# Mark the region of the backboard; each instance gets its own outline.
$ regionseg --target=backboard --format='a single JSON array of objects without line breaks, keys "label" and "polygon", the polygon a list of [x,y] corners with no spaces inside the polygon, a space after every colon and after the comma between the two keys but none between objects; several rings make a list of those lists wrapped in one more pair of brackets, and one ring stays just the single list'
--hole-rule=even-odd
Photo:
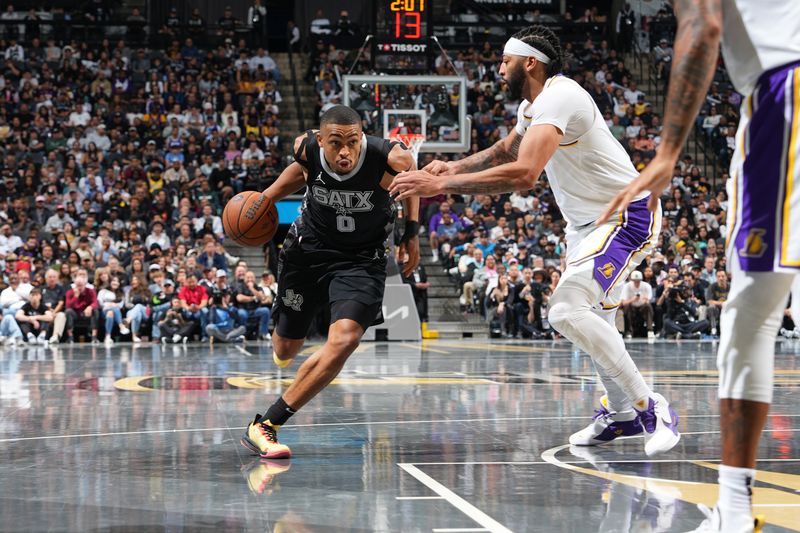
[{"label": "backboard", "polygon": [[365,129],[366,133],[387,138],[390,131],[401,123],[412,133],[422,133],[427,137],[420,152],[464,152],[470,149],[470,121],[466,111],[466,78],[454,76],[421,75],[417,76],[381,75],[348,75],[343,78],[343,104],[353,107],[360,113],[368,125]]}]

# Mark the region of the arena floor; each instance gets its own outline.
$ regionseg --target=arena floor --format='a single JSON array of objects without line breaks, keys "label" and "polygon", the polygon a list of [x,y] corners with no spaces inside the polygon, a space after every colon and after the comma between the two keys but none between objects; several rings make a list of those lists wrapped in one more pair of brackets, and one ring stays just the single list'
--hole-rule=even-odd
[{"label": "arena floor", "polygon": [[[280,434],[296,455],[291,461],[259,461],[238,443],[244,426],[258,409],[261,413],[293,375],[296,365],[281,374],[274,369],[269,345],[168,347],[119,345],[112,348],[78,345],[47,349],[18,348],[0,353],[0,531],[224,531],[315,532],[331,531],[480,532],[686,531],[695,528],[702,518],[694,504],[715,502],[717,457],[716,376],[713,343],[630,343],[630,350],[648,379],[673,402],[682,418],[683,439],[676,449],[654,461],[646,460],[638,437],[602,448],[569,450],[567,436],[587,423],[599,395],[589,361],[565,343],[431,341],[424,343],[365,343],[354,355],[337,381],[296,415]],[[761,449],[755,503],[768,520],[768,531],[800,531],[800,341],[779,342],[775,401]]]}]

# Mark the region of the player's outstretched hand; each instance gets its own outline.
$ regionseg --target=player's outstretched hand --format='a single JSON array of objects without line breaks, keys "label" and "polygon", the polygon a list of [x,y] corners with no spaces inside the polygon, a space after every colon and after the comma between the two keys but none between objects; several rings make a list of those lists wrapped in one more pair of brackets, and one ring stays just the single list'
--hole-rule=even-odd
[{"label": "player's outstretched hand", "polygon": [[657,155],[637,178],[622,190],[608,205],[595,224],[600,225],[606,222],[616,213],[627,208],[630,203],[643,191],[649,191],[651,195],[648,202],[648,207],[651,211],[655,211],[659,204],[661,194],[671,181],[675,164],[673,159]]},{"label": "player's outstretched hand", "polygon": [[404,172],[397,175],[394,180],[390,188],[390,195],[399,201],[406,198],[415,196],[422,197],[430,197],[442,193],[442,178],[433,175],[423,170],[415,170],[417,171]]},{"label": "player's outstretched hand", "polygon": [[449,168],[448,162],[439,160],[434,160],[425,166],[422,170],[434,175],[443,175],[449,173],[450,169]]}]

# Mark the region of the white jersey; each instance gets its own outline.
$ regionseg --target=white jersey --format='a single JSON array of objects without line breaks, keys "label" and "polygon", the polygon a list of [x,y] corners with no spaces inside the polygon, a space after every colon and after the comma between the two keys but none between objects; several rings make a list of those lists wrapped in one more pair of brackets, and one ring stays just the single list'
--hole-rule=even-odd
[{"label": "white jersey", "polygon": [[722,51],[728,72],[737,91],[747,95],[753,92],[759,76],[765,71],[795,62],[800,60],[800,0],[723,0],[723,18]]},{"label": "white jersey", "polygon": [[[566,221],[572,226],[581,226],[589,224],[597,220],[609,202],[626,186],[639,175],[628,154],[611,133],[601,113],[588,93],[574,81],[561,75],[547,79],[543,90],[532,103],[524,99],[520,105],[516,130],[522,136],[528,127],[543,124],[552,124],[564,133],[559,147],[544,167],[556,201]],[[635,199],[647,196],[645,192]]]}]

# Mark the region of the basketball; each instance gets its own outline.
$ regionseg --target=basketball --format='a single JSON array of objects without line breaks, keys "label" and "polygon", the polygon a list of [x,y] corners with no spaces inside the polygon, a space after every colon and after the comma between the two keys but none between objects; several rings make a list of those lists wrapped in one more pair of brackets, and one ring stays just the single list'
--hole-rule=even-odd
[{"label": "basketball", "polygon": [[229,200],[224,209],[222,220],[225,233],[229,238],[242,245],[249,246],[260,246],[274,238],[279,223],[277,210],[272,199],[257,191],[243,191]]}]

